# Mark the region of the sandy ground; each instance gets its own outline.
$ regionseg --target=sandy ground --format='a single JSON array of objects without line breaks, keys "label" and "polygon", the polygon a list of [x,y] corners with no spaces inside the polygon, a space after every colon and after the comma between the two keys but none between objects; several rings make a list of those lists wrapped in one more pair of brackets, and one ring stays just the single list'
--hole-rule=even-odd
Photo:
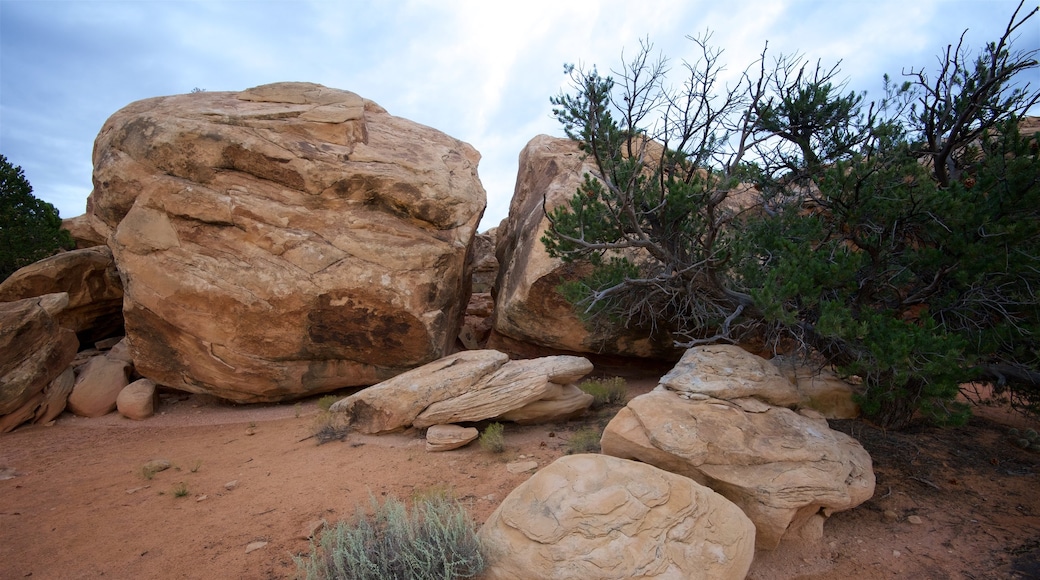
[{"label": "sandy ground", "polygon": [[[377,437],[351,434],[344,440],[318,445],[311,435],[320,412],[315,399],[294,405],[231,406],[198,396],[165,395],[159,416],[137,423],[114,414],[92,420],[63,415],[53,426],[31,426],[0,437],[0,578],[68,579],[79,578],[293,578],[297,569],[292,557],[308,552],[306,536],[316,523],[349,517],[375,497],[405,498],[448,488],[467,503],[476,522],[482,522],[511,490],[531,475],[509,473],[509,462],[532,459],[544,466],[567,452],[567,440],[579,427],[602,427],[616,408],[563,424],[506,428],[507,452],[495,456],[474,445],[446,453],[426,453],[420,432]],[[783,545],[778,551],[757,554],[749,579],[987,579],[1040,577],[1040,454],[1020,450],[1007,442],[1006,425],[1028,426],[1020,417],[986,406],[967,427],[948,429],[920,428],[908,433],[884,433],[860,421],[834,421],[831,426],[856,436],[873,455],[878,482],[876,496],[855,510],[836,514],[826,524],[824,541],[815,547]],[[173,467],[148,478],[141,466],[157,457],[170,461]],[[651,388],[655,380],[631,381],[630,396]]]}]

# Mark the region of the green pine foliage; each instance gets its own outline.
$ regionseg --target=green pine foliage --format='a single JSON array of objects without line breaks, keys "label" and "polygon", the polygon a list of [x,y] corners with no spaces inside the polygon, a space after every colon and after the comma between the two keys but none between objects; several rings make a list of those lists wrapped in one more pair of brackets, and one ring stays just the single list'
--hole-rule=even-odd
[{"label": "green pine foliage", "polygon": [[[1011,40],[1038,10],[1020,16],[1021,4],[1000,39],[986,45],[975,58],[959,44],[942,54],[937,73],[905,68],[903,85],[889,84],[884,99],[870,103],[835,80],[840,70],[780,55],[768,69],[765,54],[746,69],[742,83],[721,92],[716,85],[719,53],[695,38],[703,58],[684,67],[689,76],[677,91],[665,80],[666,60],[649,60],[650,46],[616,72],[617,79],[568,67],[575,93],[551,98],[555,115],[594,166],[569,203],[548,211],[551,226],[542,240],[550,255],[587,265],[588,275],[559,287],[588,323],[638,324],[673,334],[678,346],[763,339],[779,351],[804,350],[861,379],[860,403],[866,414],[886,427],[905,427],[915,416],[952,424],[967,418],[967,407],[954,401],[961,383],[985,380],[1023,407],[1040,412],[1040,135],[1020,135],[1019,117],[1040,102],[1040,92],[1021,80],[1038,69],[1037,51],[1014,51]],[[733,197],[751,187],[760,195],[756,204]]]},{"label": "green pine foliage", "polygon": [[62,228],[58,210],[52,205],[35,197],[21,167],[11,164],[5,156],[0,155],[0,281],[6,279],[18,269],[47,257],[63,249],[70,249],[74,247],[70,234]]}]

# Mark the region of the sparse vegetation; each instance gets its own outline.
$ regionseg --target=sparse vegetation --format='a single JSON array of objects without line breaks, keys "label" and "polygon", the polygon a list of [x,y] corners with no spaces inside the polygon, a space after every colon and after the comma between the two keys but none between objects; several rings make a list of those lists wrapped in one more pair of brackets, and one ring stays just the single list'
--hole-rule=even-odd
[{"label": "sparse vegetation", "polygon": [[569,440],[567,444],[568,454],[597,453],[600,451],[600,440],[602,435],[600,431],[590,427],[583,427],[574,433]]},{"label": "sparse vegetation", "polygon": [[332,405],[339,400],[339,397],[332,395],[326,395],[318,399],[317,404],[318,408],[323,411],[329,411]]},{"label": "sparse vegetation", "polygon": [[624,378],[617,377],[606,379],[592,379],[584,381],[578,385],[581,390],[593,396],[594,400],[593,404],[593,408],[598,408],[606,406],[624,403],[627,392],[627,384]]},{"label": "sparse vegetation", "polygon": [[502,424],[496,422],[487,426],[481,434],[478,441],[481,447],[486,451],[493,453],[504,453],[505,447],[504,428]]},{"label": "sparse vegetation", "polygon": [[335,441],[344,441],[349,433],[349,427],[346,416],[341,413],[333,413],[326,410],[320,413],[316,420],[313,435],[316,440],[318,445]]},{"label": "sparse vegetation", "polygon": [[371,515],[360,510],[351,521],[339,523],[321,534],[320,540],[312,541],[310,555],[306,558],[295,558],[299,578],[310,580],[345,578],[361,580],[404,579],[429,579],[450,580],[476,577],[484,568],[485,562],[472,520],[462,505],[439,494],[434,494],[415,501],[411,511],[400,500],[390,499],[381,504],[373,498]]},{"label": "sparse vegetation", "polygon": [[174,497],[180,498],[188,496],[190,492],[189,491],[186,483],[180,482],[173,487],[173,493]]}]

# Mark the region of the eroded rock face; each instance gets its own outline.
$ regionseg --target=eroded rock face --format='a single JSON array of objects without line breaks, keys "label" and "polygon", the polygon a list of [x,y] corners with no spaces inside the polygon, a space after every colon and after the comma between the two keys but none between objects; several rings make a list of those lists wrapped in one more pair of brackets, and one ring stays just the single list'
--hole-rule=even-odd
[{"label": "eroded rock face", "polygon": [[870,456],[857,441],[841,432],[831,430],[822,415],[809,408],[798,411],[768,403],[763,400],[786,400],[785,390],[773,383],[772,375],[779,372],[771,363],[752,355],[738,356],[722,351],[714,362],[710,361],[712,349],[701,347],[694,364],[684,365],[688,373],[703,373],[696,376],[675,371],[666,376],[655,390],[631,400],[609,423],[600,442],[604,454],[639,460],[688,477],[717,491],[741,508],[756,525],[759,549],[775,549],[782,539],[820,540],[824,519],[832,513],[852,508],[871,498],[876,484]]},{"label": "eroded rock face", "polygon": [[59,325],[57,319],[68,304],[68,294],[60,293],[17,301],[0,303],[0,433],[10,431],[22,423],[37,418],[50,417],[56,406],[64,407],[64,401],[57,401],[55,395],[64,388],[65,383],[57,380],[65,371],[76,355],[79,343],[74,332]]},{"label": "eroded rock face", "polygon": [[69,294],[69,305],[59,314],[58,323],[76,332],[81,343],[88,344],[100,339],[123,333],[123,287],[111,251],[106,245],[59,253],[22,268],[14,273],[0,285],[0,302],[10,301],[63,292]]},{"label": "eroded rock face", "polygon": [[485,573],[487,579],[618,579],[641,578],[699,579],[744,579],[754,556],[754,526],[739,509],[723,497],[689,479],[644,464],[601,455],[575,455],[560,458],[517,487],[492,514],[478,533],[489,553],[490,566]]},{"label": "eroded rock face", "polygon": [[669,335],[652,335],[646,328],[603,327],[590,331],[575,314],[573,307],[555,290],[562,282],[579,278],[586,273],[585,266],[575,263],[567,264],[548,255],[540,239],[550,225],[542,207],[549,210],[566,203],[574,195],[586,172],[594,171],[592,166],[584,161],[576,143],[570,140],[540,135],[531,140],[520,155],[518,178],[508,217],[498,231],[497,256],[500,267],[496,287],[495,332],[509,338],[563,351],[669,359],[673,360],[682,353],[675,350]]},{"label": "eroded rock face", "polygon": [[447,354],[455,342],[469,290],[466,256],[487,199],[476,174],[479,155],[472,147],[435,130],[388,114],[380,106],[355,94],[307,83],[276,83],[237,93],[202,93],[150,99],[131,104],[109,118],[95,144],[95,188],[88,202],[88,213],[110,230],[110,243],[124,278],[126,329],[137,371],[160,385],[246,402],[283,400],[355,385],[370,385]]},{"label": "eroded rock face", "polygon": [[[563,396],[571,392],[564,389],[594,370],[588,359],[570,356],[554,356],[537,359],[510,361],[506,354],[492,350],[476,350],[457,353],[402,374],[334,403],[329,410],[347,414],[352,428],[368,434],[393,432],[410,427],[423,428],[439,425],[478,421],[504,417],[523,408],[521,422],[538,423],[581,412],[591,406],[592,397],[581,393],[585,397]],[[580,399],[581,409],[575,407],[574,398]],[[560,410],[562,404],[568,406],[565,413]],[[533,405],[544,400],[544,406]]]}]

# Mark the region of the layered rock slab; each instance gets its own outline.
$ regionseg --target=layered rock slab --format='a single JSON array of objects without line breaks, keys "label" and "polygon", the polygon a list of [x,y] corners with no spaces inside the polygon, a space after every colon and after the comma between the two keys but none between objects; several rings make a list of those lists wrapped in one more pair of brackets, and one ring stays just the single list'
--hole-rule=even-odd
[{"label": "layered rock slab", "polygon": [[105,230],[124,279],[126,331],[138,373],[161,385],[246,402],[286,400],[348,386],[370,385],[448,354],[457,337],[469,284],[467,254],[487,199],[477,176],[478,153],[470,146],[433,129],[390,115],[376,104],[353,93],[307,83],[278,83],[235,93],[200,93],[137,101],[110,117],[95,143],[95,188],[87,204],[95,229]]},{"label": "layered rock slab", "polygon": [[[457,353],[415,369],[363,390],[333,404],[329,411],[346,414],[353,429],[369,434],[393,432],[410,427],[423,428],[439,425],[479,421],[496,418],[543,400],[549,401],[541,417],[531,414],[524,415],[525,422],[549,420],[559,415],[559,408],[551,402],[560,399],[561,389],[576,382],[593,370],[592,363],[581,357],[557,356],[511,361],[506,354],[492,350],[476,350]],[[591,405],[593,397],[586,395],[585,408]]]},{"label": "layered rock slab", "polygon": [[[656,389],[629,402],[606,427],[600,444],[604,454],[639,460],[688,477],[719,492],[741,508],[756,525],[758,548],[775,549],[782,539],[818,540],[822,536],[823,522],[830,514],[857,506],[871,497],[876,483],[870,457],[858,442],[841,432],[831,430],[822,415],[812,409],[795,410],[766,403],[763,399],[787,399],[785,387],[763,379],[779,372],[773,365],[750,354],[746,357],[725,351],[711,364],[711,347],[696,347],[702,351],[690,357],[701,373],[713,368],[715,373],[689,376],[676,372],[667,375]],[[725,390],[726,376],[731,378],[732,391]]]},{"label": "layered rock slab", "polygon": [[754,556],[755,527],[738,508],[721,496],[691,480],[647,465],[603,455],[576,455],[559,458],[516,488],[490,516],[478,533],[489,554],[490,564],[484,575],[489,579],[624,579],[633,578],[708,579],[744,579]]},{"label": "layered rock slab", "polygon": [[68,294],[58,293],[0,304],[0,432],[10,431],[22,423],[38,418],[51,417],[55,408],[65,406],[62,397],[67,381],[59,380],[75,357],[79,344],[74,332],[61,326],[57,321],[68,305]]}]

